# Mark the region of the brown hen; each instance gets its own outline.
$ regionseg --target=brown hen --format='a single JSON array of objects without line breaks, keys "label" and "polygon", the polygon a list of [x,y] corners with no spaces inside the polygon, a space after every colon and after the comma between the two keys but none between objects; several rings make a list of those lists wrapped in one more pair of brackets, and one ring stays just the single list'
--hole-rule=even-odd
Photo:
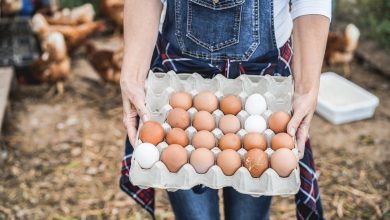
[{"label": "brown hen", "polygon": [[90,63],[100,77],[106,82],[117,84],[119,84],[123,55],[123,48],[115,49],[109,50],[111,49],[98,49],[93,43],[89,43],[86,48],[87,56]]},{"label": "brown hen", "polygon": [[118,27],[121,29],[123,28],[123,24],[124,12],[123,13],[124,7],[124,1],[122,0],[101,0],[100,3],[100,9],[103,14]]},{"label": "brown hen", "polygon": [[30,67],[30,71],[32,75],[36,80],[52,84],[54,83],[57,85],[57,89],[60,94],[62,94],[64,90],[63,83],[68,77],[70,73],[70,59],[67,53],[64,36],[58,32],[50,32],[47,36],[47,38],[42,41],[42,45],[43,53],[40,59],[34,62]]},{"label": "brown hen", "polygon": [[33,29],[38,35],[41,40],[45,38],[50,32],[59,32],[64,35],[68,51],[72,51],[84,43],[86,39],[92,35],[97,32],[103,31],[105,29],[105,25],[102,21],[90,22],[85,23],[77,25],[50,25],[42,14],[38,13],[33,16],[32,21]]},{"label": "brown hen", "polygon": [[52,16],[45,16],[45,17],[49,24],[54,25],[75,25],[92,22],[93,21],[95,16],[95,12],[93,7],[92,4],[88,3],[87,4],[81,5],[81,6],[70,9],[69,8],[65,8],[60,11],[54,12]]},{"label": "brown hen", "polygon": [[325,61],[328,65],[341,64],[343,65],[344,73],[345,78],[349,78],[351,74],[350,67],[350,63],[353,58],[358,45],[358,41],[360,36],[360,31],[354,24],[350,24],[345,28],[344,32],[329,32],[325,55]]},{"label": "brown hen", "polygon": [[0,3],[1,12],[5,15],[12,15],[16,14],[22,9],[23,5],[23,1],[21,0],[1,0]]}]

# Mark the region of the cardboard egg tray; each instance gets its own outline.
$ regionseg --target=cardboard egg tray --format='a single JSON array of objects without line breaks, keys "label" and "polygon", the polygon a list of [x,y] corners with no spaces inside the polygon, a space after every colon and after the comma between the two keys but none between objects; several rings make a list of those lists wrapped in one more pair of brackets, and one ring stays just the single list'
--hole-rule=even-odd
[{"label": "cardboard egg tray", "polygon": [[[252,94],[259,93],[265,97],[267,104],[267,110],[262,115],[266,121],[274,111],[283,111],[290,112],[293,89],[293,84],[292,77],[266,76],[256,76],[242,75],[235,79],[228,79],[221,75],[218,75],[211,79],[204,79],[198,73],[188,74],[177,74],[173,71],[166,73],[158,73],[150,72],[146,84],[146,99],[147,107],[150,111],[152,115],[152,119],[161,123],[166,134],[171,129],[170,125],[164,121],[172,108],[169,104],[169,98],[176,91],[185,91],[189,93],[194,97],[199,91],[213,91],[219,100],[226,95],[236,95],[242,100],[242,109],[237,115],[241,123],[241,128],[237,133],[242,139],[247,132],[243,128],[244,122],[249,115],[244,109],[244,104],[247,97]],[[287,177],[283,178],[278,175],[273,169],[269,168],[258,178],[253,178],[245,167],[240,167],[233,176],[228,176],[224,175],[220,167],[214,165],[204,174],[198,174],[191,164],[187,163],[176,173],[169,172],[166,166],[160,161],[156,162],[150,169],[143,169],[139,165],[133,158],[131,163],[130,180],[133,184],[143,188],[161,188],[173,191],[180,189],[189,189],[199,184],[202,184],[214,189],[219,189],[228,186],[235,188],[239,192],[254,196],[269,195],[286,195],[295,194],[299,191],[300,183],[299,166]],[[212,113],[216,122],[216,127],[212,132],[217,139],[223,136],[222,131],[217,127],[220,118],[223,116],[223,112],[218,109]],[[191,144],[192,136],[197,132],[195,128],[191,126],[185,130],[191,143],[185,147],[189,157],[191,153],[195,149]],[[266,152],[269,158],[274,151],[270,147],[271,140],[274,135],[272,130],[268,129],[264,132],[267,142],[267,147]],[[165,142],[161,142],[157,147],[161,155],[162,151],[169,145]],[[188,110],[191,120],[197,111],[193,106]],[[211,150],[216,157],[221,151],[217,146]],[[237,151],[242,159],[247,151],[242,148]],[[298,160],[298,151],[296,145],[293,151]],[[142,142],[138,139],[136,146]]]}]

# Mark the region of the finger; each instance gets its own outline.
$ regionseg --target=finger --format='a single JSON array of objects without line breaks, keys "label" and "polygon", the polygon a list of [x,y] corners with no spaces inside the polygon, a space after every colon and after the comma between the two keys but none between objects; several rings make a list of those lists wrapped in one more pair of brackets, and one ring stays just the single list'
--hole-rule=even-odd
[{"label": "finger", "polygon": [[128,136],[131,144],[135,149],[136,145],[136,137],[137,131],[135,127],[129,127],[131,128],[127,129],[128,133]]},{"label": "finger", "polygon": [[129,139],[132,146],[135,146],[136,140],[137,131],[138,123],[138,117],[137,113],[135,109],[132,109],[130,114],[126,120],[127,120],[127,130]]},{"label": "finger", "polygon": [[[297,142],[299,157],[299,159],[302,159],[304,156],[305,147],[305,143],[306,141],[302,139],[304,138],[300,138],[298,139],[297,137]],[[301,135],[305,135],[304,132],[299,132],[303,134]],[[302,130],[301,128],[300,130]]]},{"label": "finger", "polygon": [[133,109],[129,100],[123,96],[123,123],[127,130],[129,139],[132,145],[134,146],[135,142],[136,133],[137,119],[137,112],[134,108]]},{"label": "finger", "polygon": [[126,90],[123,90],[123,97],[124,95],[127,99],[131,101],[131,103],[135,108],[136,109],[139,116],[143,121],[147,121],[150,120],[150,114],[146,107],[145,102],[145,96],[143,92],[138,92],[137,94],[139,95],[135,95],[130,93]]},{"label": "finger", "polygon": [[294,137],[295,136],[298,129],[304,117],[304,113],[301,111],[297,111],[295,112],[294,112],[291,119],[288,124],[287,129],[287,131],[289,135]]},{"label": "finger", "polygon": [[313,116],[307,115],[301,123],[298,129],[296,137],[297,139],[297,143],[299,154],[299,158],[302,159],[304,155],[305,148],[305,144],[307,140],[308,136],[309,129],[310,125],[311,117]]},{"label": "finger", "polygon": [[148,111],[144,102],[142,99],[137,99],[135,100],[134,100],[133,104],[139,116],[144,122],[150,120],[150,116],[149,111]]}]

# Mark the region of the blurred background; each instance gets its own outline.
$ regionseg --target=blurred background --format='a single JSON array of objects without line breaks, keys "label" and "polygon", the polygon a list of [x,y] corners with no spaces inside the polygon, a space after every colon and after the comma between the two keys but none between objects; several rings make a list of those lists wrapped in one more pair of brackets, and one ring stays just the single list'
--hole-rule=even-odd
[{"label": "blurred background", "polygon": [[[118,188],[121,158],[123,154],[125,131],[122,125],[122,112],[120,90],[118,83],[122,58],[122,34],[123,0],[1,0],[0,37],[0,219],[150,219],[147,213]],[[311,138],[317,166],[325,214],[327,219],[390,219],[390,122],[390,0],[340,0],[334,1],[332,26],[329,37],[323,71],[332,71],[377,97],[380,102],[371,118],[335,125],[316,113],[311,128]],[[271,213],[271,219],[295,219],[295,204],[292,197],[274,197]],[[156,219],[174,219],[165,191],[157,189]],[[348,24],[353,24],[352,33],[346,28]]]}]

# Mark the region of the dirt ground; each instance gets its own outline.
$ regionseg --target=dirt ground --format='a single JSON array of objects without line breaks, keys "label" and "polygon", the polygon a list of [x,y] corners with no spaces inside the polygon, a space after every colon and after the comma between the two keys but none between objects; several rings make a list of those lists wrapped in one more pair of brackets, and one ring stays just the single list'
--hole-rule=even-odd
[{"label": "dirt ground", "polygon": [[[12,91],[3,131],[4,144],[0,149],[0,219],[149,219],[148,215],[118,188],[118,183],[125,132],[121,122],[121,102],[119,87],[102,83],[85,60],[80,55],[73,59],[73,70],[71,79],[65,83],[65,95],[55,95],[47,85],[33,86],[19,86]],[[317,164],[323,202],[327,219],[390,219],[390,152],[387,148],[390,144],[390,79],[374,72],[368,67],[356,62],[352,64],[352,81],[365,88],[380,98],[380,104],[373,118],[367,120],[336,126],[316,115],[313,120],[311,131],[312,143]],[[273,200],[271,215],[272,219],[293,219],[295,215],[295,205],[292,197],[285,198],[277,197]],[[174,219],[165,191],[157,190],[156,219]],[[337,67],[332,69],[340,73],[341,68]]]}]

